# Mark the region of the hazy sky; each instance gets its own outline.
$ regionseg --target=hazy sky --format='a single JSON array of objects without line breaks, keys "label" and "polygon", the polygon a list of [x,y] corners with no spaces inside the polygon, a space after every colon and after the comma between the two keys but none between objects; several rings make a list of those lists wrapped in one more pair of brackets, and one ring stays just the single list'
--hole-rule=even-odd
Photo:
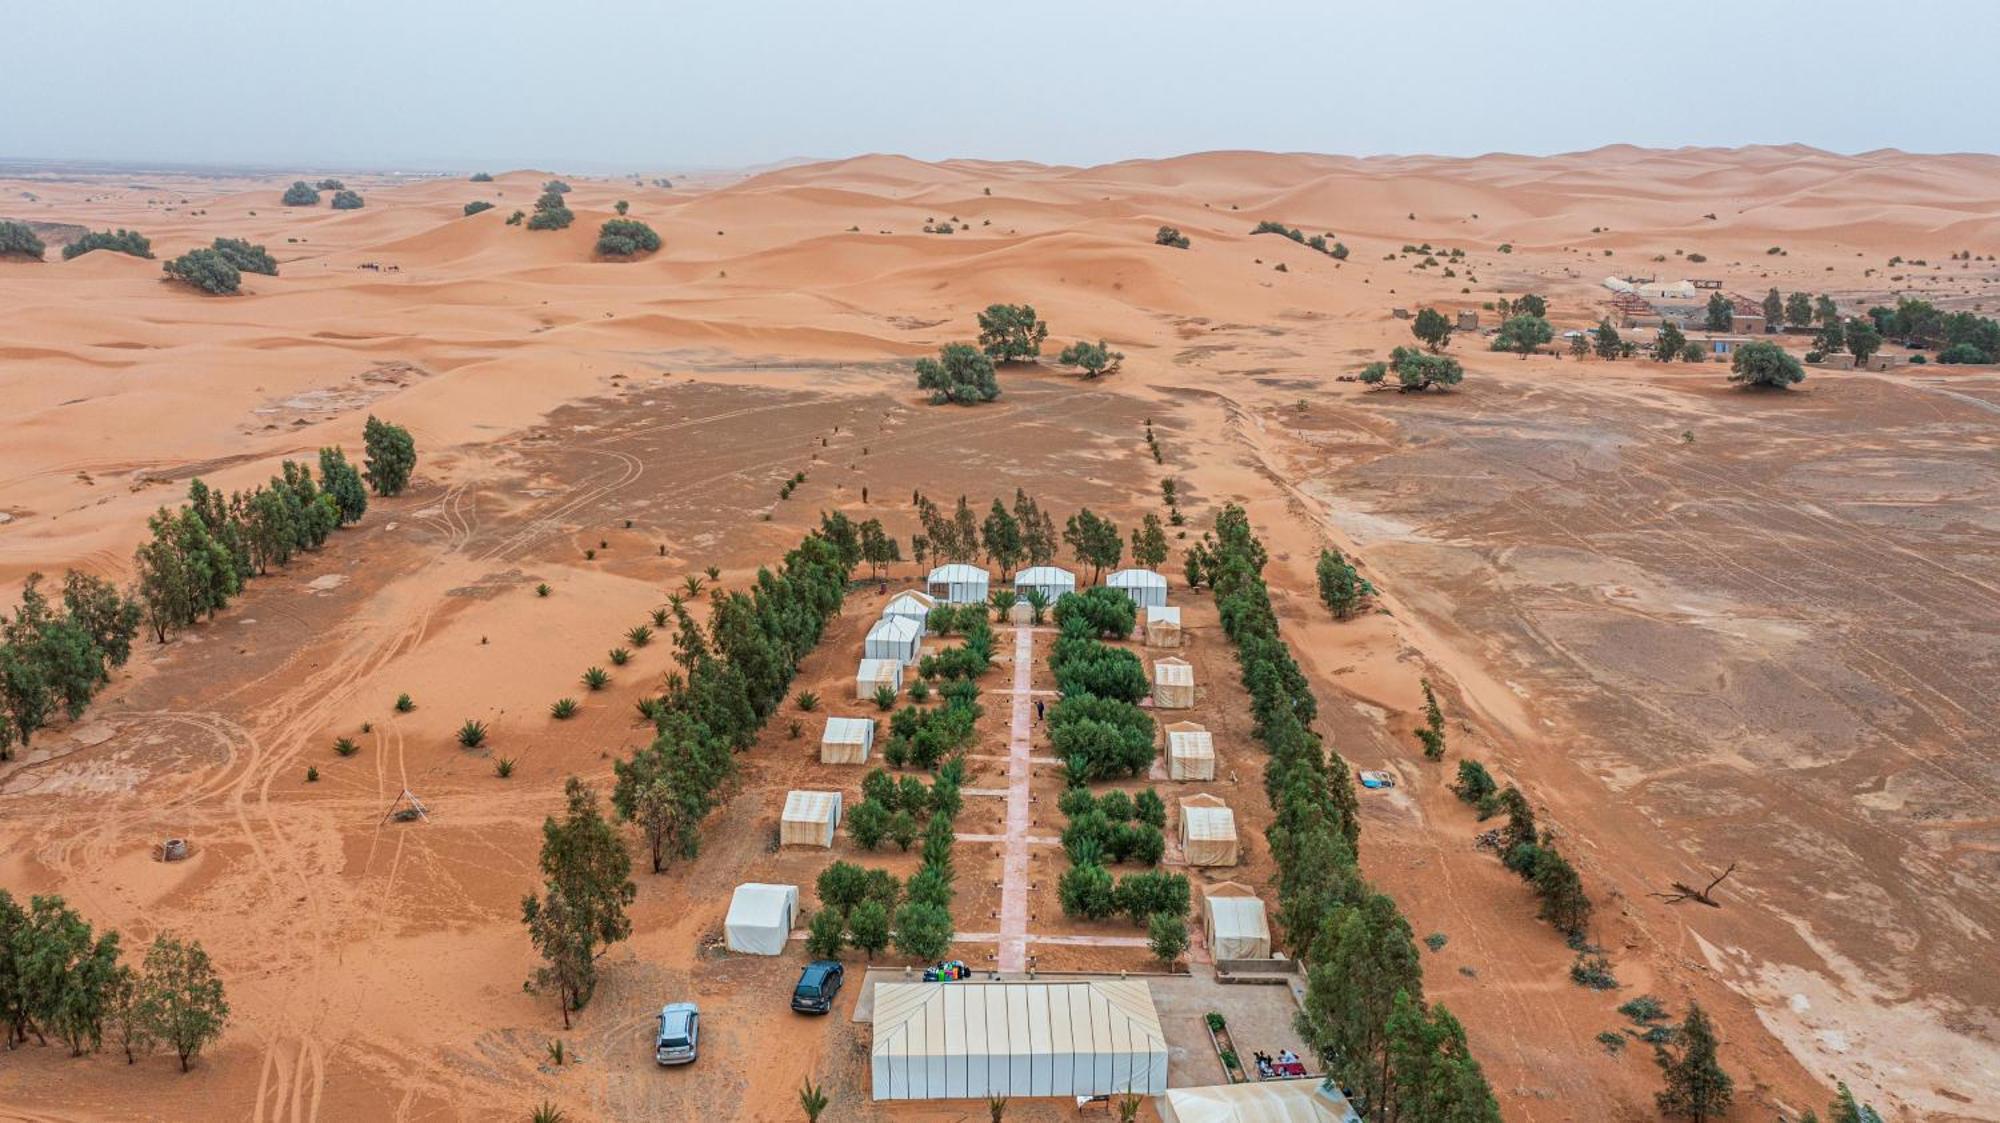
[{"label": "hazy sky", "polygon": [[879,151],[1085,163],[1222,148],[1378,153],[1562,152],[1618,141],[1654,146],[1802,142],[1835,150],[2000,151],[2000,95],[1982,58],[2000,38],[2000,0],[1738,0],[1680,3],[1345,0],[915,2],[911,0],[708,0],[702,3],[629,0],[0,0],[11,47],[0,65],[0,158],[65,158],[352,168],[672,170]]}]

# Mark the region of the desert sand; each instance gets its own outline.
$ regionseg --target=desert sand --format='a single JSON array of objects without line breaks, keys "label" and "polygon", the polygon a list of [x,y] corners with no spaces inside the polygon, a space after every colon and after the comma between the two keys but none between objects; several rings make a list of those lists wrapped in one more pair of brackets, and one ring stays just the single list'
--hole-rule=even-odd
[{"label": "desert sand", "polygon": [[[357,452],[370,411],[411,428],[422,458],[414,487],[203,626],[141,651],[81,723],[53,728],[0,773],[0,886],[58,894],[135,944],[166,928],[201,938],[225,975],[236,1017],[196,1070],[32,1047],[0,1057],[0,1117],[31,1119],[518,1119],[546,1099],[582,1118],[791,1118],[801,1078],[827,1083],[839,1118],[983,1118],[983,1104],[881,1109],[867,1103],[866,1030],[783,1008],[798,959],[724,958],[711,948],[737,881],[810,880],[826,858],[773,847],[784,790],[839,780],[774,719],[694,860],[639,880],[634,938],[612,950],[598,995],[567,1035],[551,1000],[521,993],[532,959],[517,904],[535,885],[539,825],[572,773],[608,788],[611,761],[645,738],[631,705],[670,666],[663,644],[645,650],[567,724],[546,708],[690,573],[744,583],[832,508],[912,532],[911,490],[948,502],[1029,491],[1059,518],[1084,503],[1132,527],[1173,477],[1196,533],[1225,502],[1244,503],[1274,553],[1268,577],[1337,751],[1400,782],[1363,798],[1363,868],[1443,950],[1425,955],[1427,990],[1459,1014],[1510,1120],[1650,1119],[1657,1073],[1642,1047],[1611,1056],[1594,1040],[1633,994],[1699,1001],[1717,1017],[1743,1120],[1822,1106],[1835,1079],[1913,1119],[2000,1119],[2000,515],[2000,379],[1991,368],[1818,371],[1783,395],[1734,390],[1723,366],[1500,355],[1461,335],[1466,382],[1451,392],[1401,396],[1335,380],[1411,338],[1391,308],[1477,309],[1500,296],[1542,293],[1558,331],[1597,323],[1607,274],[1721,277],[1734,292],[1829,291],[1851,315],[1900,293],[1991,312],[2000,265],[1947,256],[2000,250],[2000,158],[1778,148],[1661,151],[1616,147],[1559,157],[1358,158],[1230,152],[1084,168],[875,156],[655,187],[569,175],[577,224],[558,233],[504,226],[551,172],[509,171],[492,183],[343,175],[365,210],[280,207],[285,177],[60,171],[0,181],[0,217],[143,231],[163,259],[222,234],[266,244],[282,268],[224,299],[161,283],[158,263],[107,253],[0,265],[0,594],[10,606],[26,573],[77,567],[122,579],[151,510],[178,503],[189,478],[245,488],[326,444]],[[1421,677],[1439,686],[1453,747],[1526,790],[1580,864],[1623,989],[1582,990],[1528,891],[1472,840],[1483,829],[1414,742]],[[1269,881],[1259,758],[1211,600],[1184,590],[1168,563],[1247,849],[1237,880]],[[1002,398],[974,409],[927,405],[909,370],[995,302],[1031,302],[1052,328],[1043,366],[1002,368]],[[649,1063],[648,1019],[676,995],[712,1010],[697,1081]],[[1336,624],[1315,599],[1312,566],[1323,545],[1346,550],[1381,591],[1377,612]],[[856,592],[799,682],[840,697],[878,595]],[[593,261],[592,240],[621,198],[666,244],[633,263]],[[1061,343],[1102,337],[1128,356],[1119,373],[1088,383],[1050,362]],[[1044,966],[1146,969],[1144,949],[1048,948]],[[1647,896],[1736,862],[1716,910]],[[1264,218],[1339,238],[1346,261],[1249,229]],[[993,900],[960,892],[959,931],[991,931]],[[405,787],[434,808],[428,824],[382,822]],[[467,754],[450,733],[467,716],[492,723],[490,748]],[[164,836],[191,838],[196,856],[168,866],[147,855]],[[1402,248],[1462,248],[1450,279]],[[972,800],[960,830],[998,829],[997,805]],[[360,755],[340,761],[328,746],[369,722]],[[543,1045],[561,1035],[581,1063],[552,1069]],[[984,719],[981,738],[1005,752],[1005,712]],[[1187,251],[1152,244],[1163,222],[1193,240]]]}]

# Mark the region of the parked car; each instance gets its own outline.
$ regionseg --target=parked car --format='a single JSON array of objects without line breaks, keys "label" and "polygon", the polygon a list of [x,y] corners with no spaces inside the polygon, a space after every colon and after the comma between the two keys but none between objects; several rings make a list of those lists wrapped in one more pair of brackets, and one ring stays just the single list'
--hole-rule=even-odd
[{"label": "parked car", "polygon": [[831,960],[817,960],[806,964],[792,994],[791,1007],[798,1012],[824,1014],[831,1011],[834,1001],[844,982],[844,968],[839,962]]},{"label": "parked car", "polygon": [[663,1007],[660,1014],[655,1053],[656,1062],[663,1066],[693,1063],[698,1055],[699,1011],[695,1003],[673,1003]]}]

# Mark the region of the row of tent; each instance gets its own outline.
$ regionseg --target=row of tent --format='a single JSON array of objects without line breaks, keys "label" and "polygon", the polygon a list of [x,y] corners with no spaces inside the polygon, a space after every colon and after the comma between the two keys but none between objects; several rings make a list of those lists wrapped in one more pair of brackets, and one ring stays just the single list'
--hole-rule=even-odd
[{"label": "row of tent", "polygon": [[[949,563],[932,569],[926,579],[926,594],[938,602],[954,605],[985,603],[989,598],[991,575],[986,569],[966,563]],[[1155,571],[1139,567],[1111,572],[1105,579],[1104,585],[1125,592],[1139,608],[1167,606],[1167,578]],[[1047,565],[1023,569],[1014,576],[1015,593],[1024,597],[1029,591],[1039,591],[1051,604],[1063,594],[1079,591],[1078,579],[1072,571]]]},{"label": "row of tent", "polygon": [[[1169,779],[1180,782],[1214,780],[1216,776],[1216,758],[1212,734],[1202,725],[1192,722],[1178,722],[1164,726],[1166,753]],[[831,716],[826,719],[820,743],[820,762],[830,764],[865,764],[872,754],[877,724],[872,718]]]}]

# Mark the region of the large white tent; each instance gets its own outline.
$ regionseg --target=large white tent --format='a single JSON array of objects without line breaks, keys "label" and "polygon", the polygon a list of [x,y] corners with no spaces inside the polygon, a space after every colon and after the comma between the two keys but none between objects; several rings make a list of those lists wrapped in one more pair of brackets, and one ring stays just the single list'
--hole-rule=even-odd
[{"label": "large white tent", "polygon": [[888,601],[881,614],[884,619],[898,617],[912,620],[921,628],[927,630],[929,613],[937,604],[936,599],[923,592],[912,590],[904,590]]},{"label": "large white tent", "polygon": [[1170,779],[1176,781],[1206,781],[1215,779],[1216,763],[1212,735],[1204,726],[1191,722],[1181,722],[1166,725],[1168,775]]},{"label": "large white tent", "polygon": [[1181,815],[1179,837],[1187,865],[1198,867],[1235,866],[1239,859],[1239,843],[1233,813],[1221,798],[1210,794],[1202,794],[1183,798],[1180,802]]},{"label": "large white tent", "polygon": [[934,568],[928,576],[926,586],[928,594],[946,603],[954,605],[984,603],[988,597],[989,575],[985,569],[965,563],[951,563]]},{"label": "large white tent", "polygon": [[1155,706],[1162,709],[1184,709],[1192,707],[1195,701],[1195,681],[1191,664],[1177,657],[1171,657],[1156,659],[1154,667],[1152,699]]},{"label": "large white tent", "polygon": [[735,889],[725,921],[726,942],[728,950],[775,957],[784,951],[797,910],[798,890],[796,886],[746,882]]},{"label": "large white tent", "polygon": [[1052,606],[1060,596],[1077,591],[1077,578],[1073,572],[1056,566],[1036,566],[1019,571],[1015,577],[1015,588],[1018,595],[1024,599],[1031,590],[1038,591]]},{"label": "large white tent", "polygon": [[1208,946],[1216,960],[1268,959],[1271,954],[1271,938],[1264,903],[1248,887],[1232,882],[1220,882],[1204,889],[1204,930]]},{"label": "large white tent", "polygon": [[923,626],[904,616],[885,616],[871,627],[864,640],[864,657],[871,659],[893,659],[905,665],[916,663],[921,653],[924,633]]},{"label": "large white tent", "polygon": [[1323,1079],[1312,1078],[1171,1089],[1158,1101],[1162,1123],[1361,1123],[1361,1118],[1339,1091],[1325,1086]]},{"label": "large white tent", "polygon": [[1182,642],[1181,610],[1177,607],[1161,606],[1147,606],[1143,613],[1145,642],[1147,646],[1158,648],[1179,648]]},{"label": "large white tent", "polygon": [[1141,608],[1167,605],[1167,579],[1154,570],[1138,568],[1115,571],[1106,578],[1106,585],[1124,592]]},{"label": "large white tent", "polygon": [[903,664],[898,659],[875,659],[865,658],[860,661],[856,678],[856,700],[872,700],[880,687],[887,686],[892,692],[901,690]]},{"label": "large white tent", "polygon": [[871,752],[875,729],[875,721],[866,718],[828,717],[821,741],[820,754],[821,763],[852,764],[866,763]]},{"label": "large white tent", "polygon": [[780,845],[799,845],[826,848],[831,847],[842,810],[842,793],[832,791],[790,790],[788,794],[781,820]]},{"label": "large white tent", "polygon": [[1138,979],[1070,982],[944,983],[876,983],[873,995],[872,1094],[874,1099],[982,1099],[992,1096],[1025,1097],[1088,1096],[1132,1092],[1144,1095],[1165,1092],[1168,1078],[1168,1048],[1147,983]]}]

